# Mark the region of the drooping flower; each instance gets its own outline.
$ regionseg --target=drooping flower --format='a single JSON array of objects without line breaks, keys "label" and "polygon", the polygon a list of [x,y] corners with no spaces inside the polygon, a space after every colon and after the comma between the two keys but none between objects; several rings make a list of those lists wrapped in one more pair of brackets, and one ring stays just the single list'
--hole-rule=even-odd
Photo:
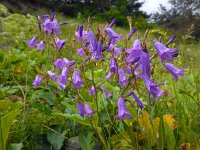
[{"label": "drooping flower", "polygon": [[73,87],[77,87],[78,89],[79,91],[80,89],[80,88],[83,84],[84,86],[84,83],[80,77],[80,74],[78,70],[75,70],[73,73],[73,80],[74,84]]},{"label": "drooping flower", "polygon": [[123,69],[119,68],[118,71],[119,79],[119,83],[120,87],[123,87],[127,85],[128,84],[128,80],[126,76],[125,77],[125,73]]},{"label": "drooping flower", "polygon": [[130,39],[137,30],[137,28],[132,28],[128,35],[128,40],[130,40]]},{"label": "drooping flower", "polygon": [[117,41],[120,41],[121,39],[121,34],[117,34],[114,30],[108,27],[105,29],[105,33],[110,36],[111,42],[111,43],[115,45]]},{"label": "drooping flower", "polygon": [[89,117],[93,115],[94,113],[94,112],[86,102],[85,104],[85,108],[86,116]]},{"label": "drooping flower", "polygon": [[58,69],[62,69],[64,67],[65,63],[63,60],[64,59],[59,58],[54,62],[53,63],[57,70]]},{"label": "drooping flower", "polygon": [[[66,77],[68,77],[69,68],[67,67],[63,67],[61,75],[62,75]],[[67,81],[70,81],[68,78],[67,79]]]},{"label": "drooping flower", "polygon": [[35,86],[39,86],[42,80],[42,78],[37,74],[34,81],[33,81],[32,85]]},{"label": "drooping flower", "polygon": [[110,70],[107,76],[106,75],[106,79],[109,79],[112,75],[112,74],[116,73],[117,69],[117,64],[116,66],[115,58],[114,57],[110,57]]},{"label": "drooping flower", "polygon": [[44,50],[44,41],[42,41],[38,44],[36,44],[38,50],[42,50],[40,51]]},{"label": "drooping flower", "polygon": [[129,75],[132,74],[131,68],[132,67],[128,66],[126,67],[126,71]]},{"label": "drooping flower", "polygon": [[166,45],[167,46],[173,42],[176,37],[176,35],[173,35],[169,40]]},{"label": "drooping flower", "polygon": [[37,39],[35,35],[31,40],[27,40],[27,43],[30,48],[34,48],[36,45],[36,41]]},{"label": "drooping flower", "polygon": [[159,84],[155,84],[154,81],[150,80],[146,75],[141,75],[141,77],[145,83],[146,87],[150,94],[152,94],[156,101],[158,98],[159,97],[163,94],[163,90],[162,90],[157,87],[161,85]]},{"label": "drooping flower", "polygon": [[89,30],[87,36],[88,40],[90,43],[90,48],[94,53],[97,47],[97,41],[96,43],[95,35],[93,31]]},{"label": "drooping flower", "polygon": [[56,46],[59,52],[61,49],[62,49],[65,43],[65,40],[61,40],[57,38],[55,38]]},{"label": "drooping flower", "polygon": [[134,42],[133,47],[131,49],[127,49],[126,52],[130,54],[129,55],[126,59],[126,62],[130,63],[128,62],[133,62],[140,57],[141,57],[142,51],[143,51],[142,48],[142,44],[140,40],[141,39],[136,39]]},{"label": "drooping flower", "polygon": [[85,109],[84,110],[84,105],[79,101],[78,100],[77,105],[78,111],[81,116],[84,117]]},{"label": "drooping flower", "polygon": [[64,65],[68,67],[72,67],[75,63],[75,61],[73,60],[71,61],[64,57],[63,59]]},{"label": "drooping flower", "polygon": [[58,76],[57,81],[56,81],[62,90],[66,88],[66,84],[68,80],[66,76],[63,76],[62,74]]},{"label": "drooping flower", "polygon": [[132,94],[139,108],[140,107],[142,110],[144,107],[144,105],[143,104],[134,92],[132,93],[134,94]]},{"label": "drooping flower", "polygon": [[116,23],[116,19],[114,18],[108,26],[110,28]]},{"label": "drooping flower", "polygon": [[84,49],[83,48],[79,48],[78,50],[77,48],[77,54],[81,56],[81,58],[84,54]]},{"label": "drooping flower", "polygon": [[110,51],[116,56],[118,56],[121,52],[120,53],[120,48],[116,47],[114,44],[110,43],[109,48]]},{"label": "drooping flower", "polygon": [[121,97],[119,97],[118,100],[118,113],[115,117],[115,119],[119,118],[119,119],[123,120],[123,121],[127,118],[131,119],[132,117],[132,116],[127,110],[125,102],[123,98]]},{"label": "drooping flower", "polygon": [[88,33],[87,31],[83,31],[83,26],[81,25],[79,25],[77,29],[77,33],[76,31],[75,36],[77,37],[77,41],[83,42],[87,37]]},{"label": "drooping flower", "polygon": [[101,86],[98,87],[104,92],[104,93],[106,97],[106,99],[109,99],[112,95],[112,94],[108,92],[108,90]]},{"label": "drooping flower", "polygon": [[96,49],[93,51],[93,54],[92,58],[97,60],[97,61],[102,58],[102,41],[98,41]]},{"label": "drooping flower", "polygon": [[48,75],[49,75],[51,80],[55,80],[57,76],[58,78],[58,75],[57,74],[50,71],[47,71]]},{"label": "drooping flower", "polygon": [[168,72],[169,71],[170,72],[176,81],[178,81],[178,76],[183,76],[184,74],[184,72],[185,68],[181,68],[181,69],[176,68],[173,64],[168,63],[164,63],[164,65]]},{"label": "drooping flower", "polygon": [[176,49],[178,48],[167,48],[166,46],[161,43],[157,41],[155,43],[154,41],[154,46],[158,53],[162,61],[166,60],[164,59],[171,60],[173,59],[172,53],[178,50]]},{"label": "drooping flower", "polygon": [[46,19],[43,24],[44,26],[44,31],[50,34],[54,34],[58,35],[60,32],[60,27],[58,21],[56,19],[50,20],[52,19]]},{"label": "drooping flower", "polygon": [[96,94],[96,92],[94,87],[93,85],[89,91],[89,95],[93,95],[92,96]]}]

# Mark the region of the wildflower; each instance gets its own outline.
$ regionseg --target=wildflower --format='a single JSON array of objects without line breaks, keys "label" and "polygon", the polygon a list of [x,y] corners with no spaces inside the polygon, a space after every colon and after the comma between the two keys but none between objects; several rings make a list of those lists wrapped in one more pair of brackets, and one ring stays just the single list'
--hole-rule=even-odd
[{"label": "wildflower", "polygon": [[100,60],[98,59],[102,58],[102,41],[98,41],[96,49],[93,51],[93,56],[91,57],[97,59],[95,60]]},{"label": "wildflower", "polygon": [[31,40],[27,40],[27,43],[30,48],[34,48],[36,45],[36,41],[37,39],[35,35]]},{"label": "wildflower", "polygon": [[149,94],[150,92],[157,101],[158,97],[160,97],[162,95],[163,91],[157,87],[161,85],[159,84],[155,84],[154,81],[150,80],[149,79],[146,75],[141,75],[141,77],[145,83],[146,87],[149,92]]},{"label": "wildflower", "polygon": [[114,44],[110,43],[109,48],[110,51],[116,56],[118,56],[120,53],[120,48],[116,47]]},{"label": "wildflower", "polygon": [[103,87],[101,85],[99,88],[103,91],[106,97],[106,99],[108,99],[113,95],[107,91],[108,90]]},{"label": "wildflower", "polygon": [[38,44],[36,44],[38,50],[44,50],[44,41],[42,41]]},{"label": "wildflower", "polygon": [[166,45],[167,46],[173,42],[176,37],[176,35],[173,35],[169,40]]},{"label": "wildflower", "polygon": [[164,63],[164,65],[168,72],[169,71],[170,72],[176,81],[178,81],[178,76],[183,76],[184,74],[184,72],[185,68],[181,68],[181,69],[176,68],[173,64],[168,63]]},{"label": "wildflower", "polygon": [[96,92],[94,87],[93,85],[89,91],[89,95],[93,95],[92,96],[96,94]]},{"label": "wildflower", "polygon": [[131,68],[132,67],[128,66],[126,67],[126,71],[129,75],[132,74]]},{"label": "wildflower", "polygon": [[120,87],[123,87],[127,85],[128,84],[128,80],[126,76],[125,77],[125,73],[124,70],[119,68],[118,70],[119,80]]},{"label": "wildflower", "polygon": [[139,108],[140,106],[141,109],[145,107],[144,106],[142,102],[140,100],[136,95],[134,92],[132,94]]},{"label": "wildflower", "polygon": [[35,86],[39,86],[42,80],[42,78],[37,74],[34,81],[33,81],[32,85]]},{"label": "wildflower", "polygon": [[[69,68],[67,67],[63,67],[61,75],[65,76],[66,78],[68,76]],[[68,78],[67,80],[69,81]]]},{"label": "wildflower", "polygon": [[137,28],[132,28],[132,29],[128,35],[128,40],[130,40],[130,39],[137,30]]},{"label": "wildflower", "polygon": [[79,71],[77,70],[76,69],[73,73],[73,80],[74,84],[73,87],[77,87],[80,91],[80,88],[84,83],[80,77]]},{"label": "wildflower", "polygon": [[81,56],[81,58],[84,54],[84,49],[83,48],[79,48],[78,50],[77,48],[77,54]]},{"label": "wildflower", "polygon": [[132,119],[130,118],[132,118],[131,114],[127,111],[126,105],[124,99],[121,97],[119,97],[118,100],[118,113],[115,117],[115,119],[119,118],[124,121],[126,118]]},{"label": "wildflower", "polygon": [[116,58],[112,57],[110,59],[110,72],[115,73],[117,70],[117,66],[115,60],[115,59]]},{"label": "wildflower", "polygon": [[142,44],[140,40],[141,39],[136,39],[134,42],[133,47],[131,49],[127,49],[126,52],[130,54],[129,55],[126,59],[126,63],[127,62],[130,63],[128,62],[133,62],[140,57],[141,57],[142,51]]},{"label": "wildflower", "polygon": [[93,115],[94,113],[94,112],[86,102],[85,104],[85,108],[86,116],[89,117]]},{"label": "wildflower", "polygon": [[79,25],[76,33],[75,34],[76,38],[77,36],[77,40],[82,42],[87,38],[88,32],[87,31],[83,31],[83,26],[81,25]]},{"label": "wildflower", "polygon": [[95,37],[95,33],[94,35],[93,31],[89,30],[87,36],[88,39],[90,43],[90,49],[94,52],[96,50],[97,44]]},{"label": "wildflower", "polygon": [[157,41],[155,43],[154,41],[154,46],[158,53],[162,61],[166,60],[164,59],[171,60],[173,59],[173,57],[171,53],[177,51],[177,48],[168,48],[164,45],[161,43]]},{"label": "wildflower", "polygon": [[59,74],[57,81],[56,81],[62,90],[66,88],[66,84],[68,80],[67,77],[61,74],[60,76]]},{"label": "wildflower", "polygon": [[57,20],[55,19],[51,20],[53,19],[46,19],[44,23],[43,22],[44,27],[44,31],[48,33],[53,34],[53,33],[57,35],[60,33],[60,28]]},{"label": "wildflower", "polygon": [[65,63],[61,58],[59,58],[54,62],[53,63],[57,70],[58,69],[62,69],[64,67]]},{"label": "wildflower", "polygon": [[116,23],[116,19],[114,18],[108,26],[110,28]]},{"label": "wildflower", "polygon": [[55,38],[56,46],[59,52],[61,49],[62,49],[65,43],[65,40],[61,40],[57,38]]},{"label": "wildflower", "polygon": [[121,40],[121,34],[116,34],[118,33],[114,32],[114,30],[108,27],[108,28],[105,29],[105,33],[110,36],[111,42],[112,44],[116,44],[116,42]]},{"label": "wildflower", "polygon": [[75,63],[75,61],[73,60],[71,61],[66,58],[63,58],[64,65],[68,67],[72,67]]},{"label": "wildflower", "polygon": [[78,111],[81,116],[84,117],[84,114],[85,112],[83,104],[79,101],[78,100],[77,105]]},{"label": "wildflower", "polygon": [[47,71],[48,75],[49,75],[51,80],[55,80],[58,75],[57,74],[50,71]]}]

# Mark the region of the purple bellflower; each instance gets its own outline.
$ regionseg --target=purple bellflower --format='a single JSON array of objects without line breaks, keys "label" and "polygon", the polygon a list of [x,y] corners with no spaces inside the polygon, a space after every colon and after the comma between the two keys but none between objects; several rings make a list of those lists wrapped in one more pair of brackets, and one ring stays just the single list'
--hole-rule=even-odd
[{"label": "purple bellflower", "polygon": [[114,18],[108,26],[110,28],[116,23],[116,19]]},{"label": "purple bellflower", "polygon": [[57,38],[55,40],[57,49],[58,49],[59,52],[63,47],[65,43],[65,40],[61,40]]},{"label": "purple bellflower", "polygon": [[82,57],[84,54],[84,49],[83,48],[79,48],[78,50],[77,48],[77,54]]},{"label": "purple bellflower", "polygon": [[65,63],[63,60],[64,59],[59,58],[54,62],[53,63],[57,70],[58,69],[62,69],[64,67]]},{"label": "purple bellflower", "polygon": [[73,80],[74,84],[73,87],[77,87],[78,89],[79,91],[80,89],[80,88],[83,84],[84,86],[84,83],[80,77],[79,71],[77,70],[76,69],[73,73]]},{"label": "purple bellflower", "polygon": [[166,45],[167,46],[173,42],[176,37],[176,35],[173,35],[169,40]]},{"label": "purple bellflower", "polygon": [[170,72],[176,81],[178,81],[178,76],[183,76],[184,74],[184,72],[185,68],[181,68],[181,69],[176,68],[173,64],[168,63],[164,63],[164,65],[168,72],[169,71]]},{"label": "purple bellflower", "polygon": [[87,39],[88,32],[87,31],[83,31],[83,26],[81,25],[79,25],[77,29],[77,33],[76,31],[75,36],[77,37],[77,41],[83,42],[86,38]]},{"label": "purple bellflower", "polygon": [[112,94],[108,92],[108,90],[101,86],[98,87],[104,92],[104,93],[106,97],[106,99],[109,99],[112,95]]},{"label": "purple bellflower", "polygon": [[162,61],[164,61],[166,59],[171,61],[173,58],[172,54],[170,53],[177,51],[177,48],[168,48],[164,45],[161,43],[157,41],[155,43],[154,41],[154,46],[158,53]]},{"label": "purple bellflower", "polygon": [[85,104],[85,112],[87,117],[89,117],[93,115],[94,113],[94,112],[86,102]]},{"label": "purple bellflower", "polygon": [[96,43],[95,35],[93,31],[89,30],[87,36],[88,40],[90,43],[90,48],[94,53],[97,47],[97,41]]},{"label": "purple bellflower", "polygon": [[35,86],[39,86],[42,80],[42,78],[37,74],[34,81],[33,81],[32,85]]},{"label": "purple bellflower", "polygon": [[46,19],[44,23],[43,22],[44,27],[44,31],[48,33],[53,34],[53,33],[57,35],[60,33],[60,27],[57,20],[56,19],[50,20],[52,19]]},{"label": "purple bellflower", "polygon": [[44,50],[44,41],[42,41],[38,44],[36,44],[38,50],[42,50],[40,51]]},{"label": "purple bellflower", "polygon": [[144,105],[143,104],[134,92],[133,91],[133,95],[132,93],[134,99],[135,99],[136,102],[139,108],[140,107],[142,110],[144,107]]},{"label": "purple bellflower", "polygon": [[116,73],[117,69],[117,65],[116,64],[115,59],[116,58],[112,57],[110,59],[110,70],[107,76],[106,75],[106,79],[109,79],[112,75],[112,74]]},{"label": "purple bellflower", "polygon": [[120,87],[124,87],[128,84],[128,80],[126,76],[125,77],[125,73],[123,69],[119,68],[118,71],[119,79],[119,83]]},{"label": "purple bellflower", "polygon": [[93,95],[92,96],[96,94],[96,92],[94,87],[93,85],[89,91],[89,95]]},{"label": "purple bellflower", "polygon": [[37,39],[35,35],[31,40],[27,40],[27,43],[30,48],[34,48],[36,45],[36,41]]},{"label": "purple bellflower", "polygon": [[117,34],[114,30],[110,28],[106,28],[105,31],[106,34],[110,36],[111,42],[112,44],[116,44],[116,42],[121,40],[121,34]]},{"label": "purple bellflower", "polygon": [[116,47],[114,44],[110,43],[109,48],[110,51],[116,56],[118,56],[121,52],[120,53],[120,48]]},{"label": "purple bellflower", "polygon": [[84,117],[85,110],[84,109],[84,105],[79,101],[78,100],[77,105],[78,111],[80,115],[80,116]]},{"label": "purple bellflower", "polygon": [[133,62],[140,57],[141,57],[142,51],[143,51],[142,48],[142,44],[140,40],[141,39],[136,39],[134,42],[133,47],[131,49],[127,49],[126,52],[130,54],[129,55],[126,59],[127,62],[130,63],[128,62]]},{"label": "purple bellflower", "polygon": [[132,118],[131,114],[127,111],[126,105],[124,99],[121,97],[119,97],[118,100],[118,113],[115,117],[115,119],[119,118],[120,119],[123,121],[127,118],[131,119]]},{"label": "purple bellflower", "polygon": [[56,81],[62,90],[64,90],[66,88],[66,84],[68,80],[67,77],[61,74],[60,76],[59,74],[57,81]]},{"label": "purple bellflower", "polygon": [[50,71],[47,72],[50,77],[51,80],[55,80],[58,76],[57,74]]},{"label": "purple bellflower", "polygon": [[132,28],[128,35],[128,40],[130,40],[133,35],[137,30],[137,28]]},{"label": "purple bellflower", "polygon": [[64,57],[63,59],[64,65],[68,67],[72,67],[75,63],[75,61],[73,60],[71,61]]},{"label": "purple bellflower", "polygon": [[93,54],[92,58],[97,60],[97,61],[102,58],[102,41],[98,41],[96,49],[93,51]]},{"label": "purple bellflower", "polygon": [[154,81],[150,80],[149,79],[146,75],[141,75],[141,77],[145,83],[146,87],[150,94],[152,94],[155,100],[159,99],[157,98],[159,97],[163,94],[163,90],[162,90],[157,87],[161,85],[159,84],[155,84]]}]

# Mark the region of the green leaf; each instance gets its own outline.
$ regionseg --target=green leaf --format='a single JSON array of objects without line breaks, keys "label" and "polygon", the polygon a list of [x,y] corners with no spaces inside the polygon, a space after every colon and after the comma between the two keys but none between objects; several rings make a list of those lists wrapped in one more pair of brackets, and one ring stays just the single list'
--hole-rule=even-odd
[{"label": "green leaf", "polygon": [[58,132],[54,132],[50,130],[47,134],[47,138],[51,145],[53,145],[54,150],[60,150],[62,146],[65,139],[64,136],[66,133],[65,129],[61,134],[61,128],[59,128],[55,130]]},{"label": "green leaf", "polygon": [[0,145],[0,149],[2,150],[6,150],[6,142],[7,140],[10,127],[13,122],[15,118],[20,112],[20,110],[16,110],[12,111],[8,113],[4,116],[0,118],[0,143],[1,141]]},{"label": "green leaf", "polygon": [[84,118],[83,118],[78,114],[70,114],[72,115],[67,114],[57,113],[53,113],[53,115],[65,117],[65,118],[70,119],[74,121],[84,125],[91,126],[91,125],[88,119]]},{"label": "green leaf", "polygon": [[23,144],[21,143],[12,143],[14,144],[10,144],[9,150],[21,150],[23,148]]},{"label": "green leaf", "polygon": [[94,148],[94,144],[95,144],[93,140],[93,135],[90,131],[87,135],[86,137],[83,133],[80,133],[78,137],[79,137],[79,143],[82,150],[93,150]]},{"label": "green leaf", "polygon": [[162,150],[164,149],[165,137],[165,131],[163,118],[161,115],[160,119],[159,128],[159,149]]}]

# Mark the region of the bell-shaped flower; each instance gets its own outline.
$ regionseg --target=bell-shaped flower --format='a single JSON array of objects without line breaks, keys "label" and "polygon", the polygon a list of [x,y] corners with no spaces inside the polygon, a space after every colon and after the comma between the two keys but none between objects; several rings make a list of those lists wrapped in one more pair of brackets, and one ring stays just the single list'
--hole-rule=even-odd
[{"label": "bell-shaped flower", "polygon": [[155,84],[154,81],[150,80],[149,77],[148,77],[145,75],[141,75],[141,77],[143,80],[149,93],[152,94],[156,101],[158,98],[159,97],[163,94],[163,90],[162,90],[157,87],[161,85],[159,84]]},{"label": "bell-shaped flower", "polygon": [[68,80],[67,77],[61,74],[61,75],[58,76],[57,81],[56,81],[62,90],[66,88],[66,84]]},{"label": "bell-shaped flower", "polygon": [[80,77],[80,74],[78,70],[75,70],[73,73],[73,79],[74,85],[72,86],[78,88],[79,91],[80,89],[80,88],[83,84],[84,86],[84,83]]},{"label": "bell-shaped flower", "polygon": [[111,43],[115,45],[117,41],[120,41],[121,39],[121,34],[117,34],[114,30],[108,27],[105,29],[105,33],[110,36],[111,42]]},{"label": "bell-shaped flower", "polygon": [[184,72],[185,68],[181,68],[181,69],[176,68],[173,64],[168,63],[164,63],[164,65],[168,72],[169,71],[170,72],[176,81],[178,81],[178,76],[183,76],[184,74]]},{"label": "bell-shaped flower", "polygon": [[89,117],[93,115],[94,113],[94,112],[86,102],[85,104],[85,112],[87,117]]},{"label": "bell-shaped flower", "polygon": [[142,110],[144,107],[144,105],[143,104],[134,92],[133,91],[133,95],[132,93],[134,99],[135,99],[136,102],[139,108],[140,107]]},{"label": "bell-shaped flower", "polygon": [[176,35],[173,35],[169,40],[166,45],[167,46],[173,42],[176,37]]},{"label": "bell-shaped flower", "polygon": [[49,75],[51,80],[55,80],[58,76],[57,74],[50,71],[47,71],[48,75]]},{"label": "bell-shaped flower", "polygon": [[88,32],[87,31],[83,31],[83,26],[81,25],[79,25],[76,33],[75,34],[76,38],[77,36],[77,41],[84,42],[85,39],[87,39]]},{"label": "bell-shaped flower", "polygon": [[46,19],[43,24],[44,28],[44,30],[45,32],[50,34],[54,34],[58,35],[60,32],[60,27],[58,21],[56,19],[50,20],[52,19]]},{"label": "bell-shaped flower", "polygon": [[56,46],[59,52],[61,49],[62,49],[65,43],[65,40],[60,40],[59,38],[55,38]]},{"label": "bell-shaped flower", "polygon": [[109,93],[107,89],[101,86],[98,87],[104,92],[104,93],[106,97],[106,99],[109,99],[112,95],[113,94]]},{"label": "bell-shaped flower", "polygon": [[44,51],[44,41],[42,41],[38,44],[36,44],[37,49],[42,51],[43,49]]},{"label": "bell-shaped flower", "polygon": [[71,61],[64,57],[63,59],[64,65],[68,67],[72,67],[75,63],[75,61],[73,60]]},{"label": "bell-shaped flower", "polygon": [[110,51],[116,56],[118,56],[121,52],[120,53],[120,48],[116,47],[114,44],[110,43],[109,48]]},{"label": "bell-shaped flower", "polygon": [[90,43],[90,49],[94,52],[96,50],[97,46],[97,44],[94,32],[90,30],[89,29],[87,36],[87,38]]},{"label": "bell-shaped flower", "polygon": [[126,62],[130,63],[128,62],[133,62],[139,58],[139,56],[140,58],[143,50],[142,49],[142,44],[140,40],[141,39],[136,39],[134,42],[133,47],[131,49],[127,49],[126,52],[130,54],[129,55],[126,59]]},{"label": "bell-shaped flower", "polygon": [[178,50],[176,49],[178,48],[169,48],[164,45],[161,43],[157,41],[155,43],[154,41],[154,46],[158,53],[162,61],[167,60],[165,59],[169,60],[172,60],[173,58],[172,53]]},{"label": "bell-shaped flower", "polygon": [[92,96],[96,94],[95,87],[93,85],[89,91],[89,95],[93,95]]},{"label": "bell-shaped flower", "polygon": [[102,58],[102,41],[98,41],[96,49],[93,51],[93,54],[92,58],[97,60],[97,61]]},{"label": "bell-shaped flower", "polygon": [[118,71],[119,79],[119,83],[120,87],[123,87],[127,85],[128,84],[128,80],[125,74],[124,70],[119,68]]},{"label": "bell-shaped flower", "polygon": [[31,40],[27,40],[27,43],[30,48],[34,48],[36,45],[36,41],[37,39],[35,35]]},{"label": "bell-shaped flower", "polygon": [[131,119],[132,117],[132,116],[128,111],[126,107],[126,105],[124,99],[121,97],[119,97],[118,100],[118,113],[115,117],[115,119],[119,118],[120,119],[123,121],[127,118]]},{"label": "bell-shaped flower", "polygon": [[59,58],[54,62],[53,63],[57,70],[58,69],[62,69],[64,67],[65,63],[63,60],[64,59]]},{"label": "bell-shaped flower", "polygon": [[79,101],[78,100],[77,105],[78,111],[80,115],[80,116],[84,117],[85,109],[84,110],[84,105]]},{"label": "bell-shaped flower", "polygon": [[137,30],[137,28],[132,28],[128,35],[128,38],[126,39],[130,40],[133,35]]},{"label": "bell-shaped flower", "polygon": [[35,86],[39,86],[42,80],[42,78],[37,74],[34,81],[33,81],[32,85]]},{"label": "bell-shaped flower", "polygon": [[85,53],[83,48],[78,48],[77,50],[77,54],[82,57],[84,54]]}]

